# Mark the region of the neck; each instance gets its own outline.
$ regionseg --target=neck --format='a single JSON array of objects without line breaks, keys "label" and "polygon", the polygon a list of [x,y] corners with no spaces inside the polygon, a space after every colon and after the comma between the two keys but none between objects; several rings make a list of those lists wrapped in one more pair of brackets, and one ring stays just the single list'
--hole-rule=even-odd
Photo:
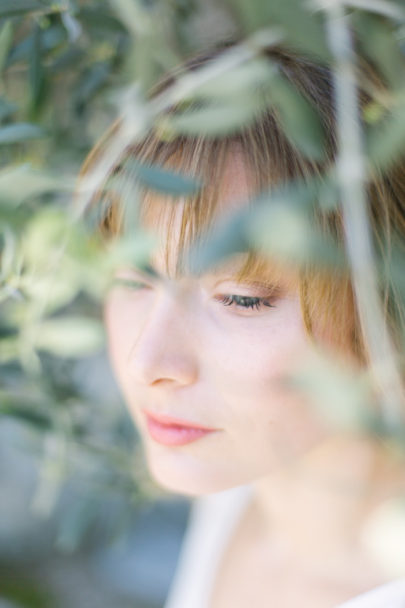
[{"label": "neck", "polygon": [[340,437],[312,451],[300,464],[266,478],[262,478],[253,484],[255,502],[261,528],[272,545],[277,544],[284,555],[290,562],[318,573],[327,566],[329,571],[343,568],[347,571],[348,564],[363,558],[364,552],[361,536],[362,526],[367,515],[384,493],[384,488],[376,481],[381,475],[381,465],[375,445],[365,439]]}]

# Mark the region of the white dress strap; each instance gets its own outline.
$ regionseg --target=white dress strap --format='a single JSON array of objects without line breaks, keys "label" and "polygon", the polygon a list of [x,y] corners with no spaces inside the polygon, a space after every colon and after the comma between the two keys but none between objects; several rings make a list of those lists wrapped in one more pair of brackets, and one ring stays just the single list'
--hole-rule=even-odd
[{"label": "white dress strap", "polygon": [[193,499],[189,520],[179,557],[176,570],[164,608],[209,608],[208,604],[220,560],[233,531],[243,512],[249,502],[252,492],[251,486],[247,485],[229,489],[222,492],[206,495]]},{"label": "white dress strap", "polygon": [[389,583],[385,584],[352,599],[335,608],[405,608],[405,579],[400,579]]}]

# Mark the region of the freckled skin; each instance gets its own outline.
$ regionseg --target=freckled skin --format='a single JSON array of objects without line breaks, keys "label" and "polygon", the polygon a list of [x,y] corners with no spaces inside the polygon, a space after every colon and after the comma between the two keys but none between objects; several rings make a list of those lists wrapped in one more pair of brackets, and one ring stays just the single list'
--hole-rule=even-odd
[{"label": "freckled skin", "polygon": [[[247,297],[269,297],[268,292],[237,284],[228,274],[220,274],[185,280],[183,289],[171,290],[165,284],[151,285],[139,290],[116,288],[111,291],[105,303],[105,319],[108,336],[110,357],[118,382],[143,441],[150,472],[157,482],[171,491],[192,495],[215,492],[259,479],[298,459],[324,438],[326,431],[302,396],[282,385],[282,381],[309,352],[309,344],[304,329],[297,292],[282,284],[279,296],[269,299],[272,307],[261,306],[259,310],[224,305],[219,298],[225,294],[237,294]],[[183,446],[166,446],[156,443],[149,435],[142,410],[143,406],[154,412],[173,416],[222,430]],[[248,188],[245,176],[237,159],[227,167],[221,207],[226,209],[234,207],[247,198]],[[164,275],[163,257],[158,251],[153,259],[156,269]],[[179,230],[181,209],[179,204],[179,212],[172,234]]]}]

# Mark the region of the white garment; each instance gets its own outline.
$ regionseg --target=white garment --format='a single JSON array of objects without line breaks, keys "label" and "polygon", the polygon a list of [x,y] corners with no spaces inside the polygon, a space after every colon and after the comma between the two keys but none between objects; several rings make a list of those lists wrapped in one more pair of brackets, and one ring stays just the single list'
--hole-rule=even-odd
[{"label": "white garment", "polygon": [[[252,489],[249,484],[221,492],[196,498],[192,505],[188,524],[178,562],[176,571],[164,608],[210,608],[210,600],[216,574],[223,553],[232,533],[251,499]],[[405,608],[405,578],[384,585],[339,605],[335,608]]]},{"label": "white garment", "polygon": [[338,606],[337,608],[405,608],[405,580],[401,579],[383,585],[377,588],[363,594]]}]

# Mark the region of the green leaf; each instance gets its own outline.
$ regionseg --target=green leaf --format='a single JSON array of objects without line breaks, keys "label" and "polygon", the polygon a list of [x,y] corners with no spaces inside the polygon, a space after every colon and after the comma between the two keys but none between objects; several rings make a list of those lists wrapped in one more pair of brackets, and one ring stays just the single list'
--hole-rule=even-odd
[{"label": "green leaf", "polygon": [[188,262],[193,273],[202,273],[233,254],[250,251],[257,251],[267,257],[294,264],[298,267],[309,262],[324,268],[344,268],[345,262],[344,253],[333,240],[315,228],[313,209],[318,187],[315,181],[308,184],[298,181],[280,187],[262,195],[248,206],[243,206],[225,217],[218,219],[212,229],[191,246],[187,254]]},{"label": "green leaf", "polygon": [[125,266],[134,266],[138,268],[143,269],[147,272],[152,252],[153,252],[158,244],[157,236],[142,229],[121,237],[109,248],[109,253],[108,258],[105,263],[104,273],[111,277],[116,270]]},{"label": "green leaf", "polygon": [[1,76],[5,66],[7,58],[13,39],[13,25],[9,19],[3,26],[0,32],[0,76]]},{"label": "green leaf", "polygon": [[400,157],[405,151],[405,103],[398,102],[390,114],[387,115],[374,126],[370,128],[367,133],[367,148],[369,158],[372,164],[382,168],[386,168],[397,163]]},{"label": "green leaf", "polygon": [[[41,30],[41,45],[43,53],[48,53],[63,44],[67,39],[67,35],[64,28],[56,24]],[[30,62],[34,41],[34,32],[32,31],[24,38],[19,43],[14,45],[9,55],[7,63],[7,67],[18,62]]]},{"label": "green leaf", "polygon": [[253,60],[237,66],[218,76],[212,78],[208,81],[197,84],[193,91],[193,98],[223,99],[229,101],[231,105],[235,95],[241,95],[245,97],[249,95],[257,96],[258,90],[270,82],[276,70],[275,66],[271,65],[269,61],[263,58],[256,58]]},{"label": "green leaf", "polygon": [[2,338],[0,341],[0,365],[13,361],[17,360],[20,354],[18,341],[15,336],[10,338]]},{"label": "green leaf", "polygon": [[20,405],[16,406],[11,403],[7,404],[6,398],[1,402],[0,409],[0,416],[8,416],[28,424],[42,431],[52,429],[52,422],[48,414],[29,407],[25,405]]},{"label": "green leaf", "polygon": [[403,1],[401,0],[346,0],[345,3],[347,7],[363,10],[392,19],[399,22],[405,22],[405,9],[398,4]]},{"label": "green leaf", "polygon": [[96,31],[105,36],[106,32],[113,32],[122,33],[126,31],[126,30],[122,22],[114,16],[105,12],[99,7],[82,7],[78,16],[80,22],[87,28],[85,30]]},{"label": "green leaf", "polygon": [[[74,275],[67,272],[62,266],[56,270],[60,272],[53,272],[44,270],[43,276],[38,276],[34,274],[21,278],[19,282],[19,287],[23,292],[25,297],[27,297],[32,301],[41,302],[43,312],[47,314],[51,314],[59,309],[63,306],[67,306],[74,298],[77,294],[78,290],[79,272]],[[52,255],[55,250],[49,249],[48,254]]]},{"label": "green leaf", "polygon": [[15,123],[13,124],[4,126],[0,128],[0,145],[6,145],[16,143],[20,143],[31,140],[46,137],[46,131],[37,125],[30,123]]},{"label": "green leaf", "polygon": [[180,173],[155,165],[148,166],[131,160],[125,163],[125,169],[129,169],[139,181],[142,185],[158,192],[173,196],[188,196],[196,193],[201,188],[202,184],[196,179]]},{"label": "green leaf", "polygon": [[21,61],[28,62],[31,53],[33,36],[31,32],[29,34],[22,38],[20,42],[16,42],[13,46],[9,54],[7,61],[7,68],[16,63]]},{"label": "green leaf", "polygon": [[294,145],[306,156],[314,160],[322,160],[324,155],[324,131],[318,115],[315,109],[289,81],[282,74],[278,74],[273,77],[271,86],[269,88],[269,96],[276,109],[287,136]]},{"label": "green leaf", "polygon": [[223,218],[217,219],[214,229],[207,234],[203,235],[194,242],[186,253],[186,264],[192,273],[198,275],[203,274],[209,269],[213,269],[216,265],[220,264],[234,254],[245,252],[249,250],[249,244],[246,232],[246,225],[248,213],[247,209],[238,210],[224,220]]},{"label": "green leaf", "polygon": [[[162,65],[157,61],[158,49],[161,43],[157,38],[155,31],[147,34],[140,35],[133,37],[133,47],[132,52],[128,55],[125,66],[128,77],[140,83],[143,91],[148,91],[158,79],[159,76],[162,72]],[[171,54],[167,52],[166,55],[168,56]]]},{"label": "green leaf", "polygon": [[308,52],[316,57],[329,58],[329,51],[325,39],[324,30],[320,14],[315,12],[310,3],[306,3],[301,0],[280,0],[277,2],[267,2],[269,10],[270,18],[275,23],[280,23],[285,31],[287,40],[291,46],[296,48],[300,51]]},{"label": "green leaf", "polygon": [[4,202],[2,193],[0,193],[0,223],[1,223],[17,233],[21,231],[22,228],[30,217],[30,214],[26,212],[26,210],[21,207],[17,208],[9,204],[9,201]]},{"label": "green leaf", "polygon": [[328,266],[335,269],[343,264],[342,253],[334,242],[315,228],[313,218],[305,211],[283,199],[278,200],[274,197],[254,213],[246,227],[246,234],[251,247],[271,257],[300,266],[310,262],[324,268]]},{"label": "green leaf", "polygon": [[4,98],[0,97],[0,121],[2,121],[8,118],[13,115],[16,111],[18,109],[16,104],[10,102]]},{"label": "green leaf", "polygon": [[197,136],[202,135],[208,137],[214,137],[230,134],[239,130],[250,123],[257,117],[258,111],[258,105],[255,100],[248,96],[235,99],[230,102],[221,102],[209,104],[204,107],[192,109],[163,118],[159,123],[159,127],[164,132],[176,134],[181,134],[189,136]]},{"label": "green leaf", "polygon": [[35,116],[35,114],[39,107],[43,98],[45,80],[42,62],[42,31],[38,24],[34,26],[31,52],[29,68],[29,77],[31,93],[31,110]]},{"label": "green leaf", "polygon": [[15,207],[28,198],[32,198],[44,193],[57,190],[65,190],[69,191],[73,189],[73,177],[70,181],[66,176],[59,178],[49,174],[35,170],[27,164],[23,165],[7,167],[0,171],[0,200],[2,203],[7,202]]},{"label": "green leaf", "polygon": [[22,250],[28,264],[36,267],[40,267],[51,262],[50,257],[51,252],[56,253],[67,241],[70,225],[68,221],[68,216],[60,209],[53,207],[48,208],[44,207],[35,214],[25,230],[22,244]]},{"label": "green leaf", "polygon": [[69,47],[56,57],[53,63],[49,66],[49,71],[59,76],[62,70],[67,70],[72,68],[76,68],[85,57],[86,55],[85,51],[76,47]]},{"label": "green leaf", "polygon": [[311,404],[322,418],[336,428],[346,431],[361,431],[368,428],[373,422],[373,410],[371,406],[373,402],[372,390],[368,379],[365,375],[356,374],[351,370],[343,368],[338,362],[328,358],[326,353],[314,351],[312,355],[302,362],[300,369],[291,374],[287,384],[307,395]]},{"label": "green leaf", "polygon": [[58,549],[66,553],[71,553],[77,550],[86,533],[87,529],[94,518],[94,513],[97,508],[97,500],[93,497],[91,501],[76,500],[67,511],[62,519],[56,543]]},{"label": "green leaf", "polygon": [[18,15],[32,11],[42,10],[46,7],[40,2],[36,0],[0,0],[0,18],[13,16]]},{"label": "green leaf", "polygon": [[284,37],[292,47],[323,58],[328,57],[329,53],[325,40],[324,33],[320,16],[311,7],[311,3],[306,3],[301,0],[251,0],[247,2],[243,0],[226,0],[231,7],[236,13],[248,32],[253,32],[262,28],[279,26]]},{"label": "green leaf", "polygon": [[75,104],[80,112],[86,104],[105,83],[110,73],[111,67],[109,64],[102,62],[98,62],[92,66],[82,74],[79,82],[74,93]]},{"label": "green leaf", "polygon": [[36,326],[37,334],[35,345],[37,349],[47,351],[57,356],[64,357],[84,357],[93,354],[102,348],[104,341],[104,333],[101,323],[90,318],[78,317],[73,316],[47,320],[40,323]]},{"label": "green leaf", "polygon": [[353,17],[354,24],[361,46],[370,59],[378,66],[385,77],[389,86],[397,90],[404,86],[405,78],[404,59],[395,36],[393,29],[386,20],[377,16],[363,13],[359,13]]}]

